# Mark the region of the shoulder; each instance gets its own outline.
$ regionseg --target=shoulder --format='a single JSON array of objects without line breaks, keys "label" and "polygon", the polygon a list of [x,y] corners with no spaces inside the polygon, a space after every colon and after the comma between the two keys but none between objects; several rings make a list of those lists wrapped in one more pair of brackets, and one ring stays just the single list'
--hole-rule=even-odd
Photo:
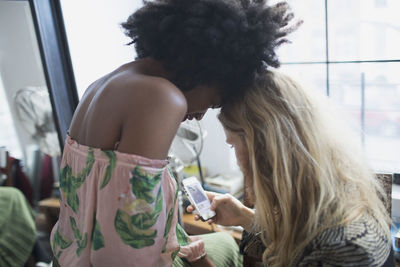
[{"label": "shoulder", "polygon": [[391,243],[385,236],[384,231],[380,230],[373,219],[365,219],[365,217],[346,226],[340,226],[327,229],[315,237],[306,248],[298,261],[298,266],[380,266],[385,262],[389,255],[391,250]]},{"label": "shoulder", "polygon": [[126,103],[130,109],[134,102],[136,107],[147,109],[148,108],[156,108],[161,111],[167,107],[170,111],[185,113],[187,108],[186,100],[182,92],[172,83],[164,78],[150,76],[138,75],[137,76],[128,78],[122,82],[124,86],[119,86],[121,101]]},{"label": "shoulder", "polygon": [[119,107],[122,111],[122,116],[121,139],[118,151],[135,154],[155,159],[165,159],[173,139],[179,126],[187,111],[187,104],[186,99],[181,91],[174,85],[170,82],[162,78],[143,76],[139,76],[123,81],[123,97],[120,97],[119,104],[123,107]]}]

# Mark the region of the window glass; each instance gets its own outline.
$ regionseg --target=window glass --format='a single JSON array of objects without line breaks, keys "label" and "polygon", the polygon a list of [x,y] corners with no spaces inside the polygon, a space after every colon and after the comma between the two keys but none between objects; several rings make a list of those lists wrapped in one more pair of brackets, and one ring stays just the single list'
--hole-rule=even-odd
[{"label": "window glass", "polygon": [[396,166],[400,166],[400,159],[397,152],[400,151],[400,78],[396,73],[400,67],[400,63],[363,63],[361,64],[335,64],[330,67],[330,82],[331,98],[338,104],[348,116],[354,126],[360,132],[360,138],[364,145],[365,150],[370,161],[373,167],[378,170],[396,170]]},{"label": "window glass", "polygon": [[130,14],[142,6],[142,1],[122,0],[117,1],[101,0],[71,1],[69,0],[61,0],[61,4],[69,47],[76,80],[79,98],[81,98],[84,92],[91,83],[123,64],[134,60],[136,55],[133,45],[127,46],[126,44],[130,42],[130,38],[126,37],[123,30],[120,26],[121,23],[126,21]]},{"label": "window glass", "polygon": [[323,94],[326,94],[326,64],[282,64],[279,70],[291,76],[303,86],[307,86],[308,87],[316,90]]},{"label": "window glass", "polygon": [[0,1],[0,116],[0,146],[5,146],[12,156],[27,162],[30,147],[38,147],[45,153],[54,155],[59,153],[60,149],[56,131],[54,128],[53,115],[47,88],[32,16],[28,1]]},{"label": "window glass", "polygon": [[19,143],[15,136],[17,137],[9,105],[7,99],[5,95],[5,91],[1,79],[0,75],[0,117],[2,131],[1,129],[0,134],[0,146],[6,146],[6,148],[14,157],[18,158],[22,158],[23,154]]},{"label": "window glass", "polygon": [[[295,16],[293,21],[303,20],[303,24],[294,32],[289,35],[288,38],[292,43],[282,45],[278,50],[278,54],[281,62],[296,62],[325,61],[326,54],[325,45],[325,14],[324,1],[318,0],[305,0],[299,1],[289,0],[288,2],[292,9]],[[280,2],[282,1],[271,1],[271,3]]]},{"label": "window glass", "polygon": [[[0,1],[0,123],[0,145],[2,152],[8,151],[10,157],[17,159],[27,177],[32,184],[32,195],[33,204],[36,205],[40,197],[50,197],[51,191],[40,191],[42,178],[41,174],[43,163],[51,161],[51,165],[46,165],[54,171],[54,178],[58,177],[55,173],[58,168],[57,161],[60,154],[60,145],[54,120],[52,108],[46,81],[38,40],[34,25],[34,18],[28,1]],[[0,184],[14,185],[18,182],[15,178],[0,174]],[[49,176],[45,183],[49,182],[53,178]]]},{"label": "window glass", "polygon": [[330,0],[328,3],[328,20],[329,52],[329,60],[333,61],[356,60],[375,60],[400,59],[400,49],[398,49],[400,41],[400,21],[398,15],[400,8],[400,1],[394,0],[379,1],[375,0]]}]

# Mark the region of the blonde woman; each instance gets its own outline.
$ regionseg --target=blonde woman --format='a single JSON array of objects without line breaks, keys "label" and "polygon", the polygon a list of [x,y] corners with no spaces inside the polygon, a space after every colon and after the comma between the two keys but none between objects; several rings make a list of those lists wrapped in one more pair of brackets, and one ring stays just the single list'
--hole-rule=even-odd
[{"label": "blonde woman", "polygon": [[372,172],[368,168],[361,153],[357,153],[349,137],[343,135],[343,128],[333,121],[329,113],[313,95],[287,76],[275,71],[266,71],[257,81],[253,88],[247,91],[243,100],[228,104],[222,108],[219,118],[223,125],[227,136],[227,143],[233,145],[239,166],[250,184],[249,195],[255,196],[255,210],[249,209],[231,196],[207,193],[217,214],[214,220],[208,221],[226,225],[242,225],[245,230],[241,246],[243,252],[252,255],[256,254],[265,266],[394,266],[389,228],[390,220],[382,201],[383,192]]}]

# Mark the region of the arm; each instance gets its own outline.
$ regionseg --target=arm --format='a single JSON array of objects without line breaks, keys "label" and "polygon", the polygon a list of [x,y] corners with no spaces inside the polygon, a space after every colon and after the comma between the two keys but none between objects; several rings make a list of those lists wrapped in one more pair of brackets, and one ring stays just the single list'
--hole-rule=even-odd
[{"label": "arm", "polygon": [[241,221],[239,225],[243,227],[246,231],[250,232],[251,228],[251,225],[254,218],[255,212],[254,210],[249,208],[245,206],[243,206],[242,212]]}]

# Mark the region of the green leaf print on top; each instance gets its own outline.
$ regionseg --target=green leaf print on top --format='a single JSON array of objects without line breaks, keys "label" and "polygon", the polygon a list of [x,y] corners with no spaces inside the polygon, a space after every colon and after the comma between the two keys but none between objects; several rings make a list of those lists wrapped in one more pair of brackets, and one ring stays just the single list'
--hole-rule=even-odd
[{"label": "green leaf print on top", "polygon": [[93,166],[95,160],[94,155],[93,149],[89,147],[88,155],[86,161],[86,165],[83,169],[79,174],[75,176],[72,174],[72,170],[70,166],[66,165],[65,167],[60,170],[60,190],[64,193],[68,204],[72,209],[76,213],[78,213],[79,207],[79,200],[78,196],[76,192],[79,187],[83,184],[86,178],[90,172]]},{"label": "green leaf print on top", "polygon": [[76,253],[79,258],[81,254],[86,247],[87,245],[87,234],[86,232],[82,238],[82,236],[77,226],[75,219],[72,217],[70,217],[70,221],[72,230],[73,230],[74,236],[77,242],[77,247]]},{"label": "green leaf print on top", "polygon": [[164,245],[162,251],[163,254],[166,250],[166,246],[168,241],[168,236],[171,226],[171,224],[174,212],[174,208],[171,208],[168,214],[167,220],[165,228],[164,235],[165,240]]},{"label": "green leaf print on top", "polygon": [[112,174],[113,171],[116,165],[116,155],[114,151],[103,151],[109,159],[109,163],[108,165],[101,184],[100,189],[103,189],[109,182],[111,178]]},{"label": "green leaf print on top", "polygon": [[[53,237],[52,244],[52,250],[54,254],[54,256],[55,254],[58,259],[62,252],[62,250],[67,248],[72,244],[72,240],[67,237],[62,235],[59,230],[59,228],[58,227]],[[60,249],[58,253],[56,253],[56,251],[59,246]]]},{"label": "green leaf print on top", "polygon": [[130,178],[131,187],[132,189],[132,193],[139,199],[143,199],[148,203],[153,203],[155,198],[153,192],[153,191],[155,187],[161,180],[162,173],[160,172],[159,172],[154,175],[149,175],[138,166],[136,166],[132,172],[132,178]]},{"label": "green leaf print on top", "polygon": [[[136,197],[136,201],[145,201],[144,203],[154,204],[154,208],[150,208],[147,212],[139,212],[131,216],[126,212],[120,209],[117,212],[114,221],[114,225],[117,232],[124,243],[134,248],[139,249],[144,247],[153,245],[155,242],[154,238],[157,236],[157,230],[150,228],[155,225],[162,210],[163,204],[163,195],[161,181],[161,177],[162,173],[160,172],[154,175],[150,175],[140,169],[137,165],[132,172],[133,176],[130,180],[132,187],[132,191]],[[159,185],[157,196],[155,198],[153,192],[158,183]]]},{"label": "green leaf print on top", "polygon": [[177,224],[176,227],[176,233],[178,244],[181,246],[185,246],[189,244],[190,244],[190,240],[188,236],[180,224]]},{"label": "green leaf print on top", "polygon": [[66,195],[67,202],[74,212],[77,213],[79,209],[79,199],[77,193],[76,195],[76,191],[74,191]]},{"label": "green leaf print on top", "polygon": [[[168,213],[167,220],[164,232],[164,237],[165,241],[162,251],[163,254],[166,250],[166,246],[168,241],[168,237],[171,227],[171,225],[175,209],[177,197],[178,197],[178,187],[175,192],[175,195],[173,205],[171,209],[170,209]],[[172,178],[173,177],[176,181],[176,179],[170,169],[168,169],[169,172]]]},{"label": "green leaf print on top", "polygon": [[162,195],[162,189],[160,185],[155,203],[156,203],[154,209],[152,213],[147,212],[141,213],[136,214],[131,217],[131,223],[133,224],[140,229],[144,230],[149,228],[155,224],[158,218],[161,211],[163,202]]},{"label": "green leaf print on top", "polygon": [[95,219],[94,227],[92,237],[92,249],[94,250],[98,250],[103,247],[105,246],[104,243],[104,238],[101,232],[100,227],[100,226],[97,220]]},{"label": "green leaf print on top", "polygon": [[145,230],[137,228],[131,221],[131,216],[127,213],[118,209],[114,222],[115,228],[120,237],[124,243],[134,248],[139,249],[144,247],[153,245],[155,243],[154,238],[156,237],[157,231],[153,229],[147,229]]}]

